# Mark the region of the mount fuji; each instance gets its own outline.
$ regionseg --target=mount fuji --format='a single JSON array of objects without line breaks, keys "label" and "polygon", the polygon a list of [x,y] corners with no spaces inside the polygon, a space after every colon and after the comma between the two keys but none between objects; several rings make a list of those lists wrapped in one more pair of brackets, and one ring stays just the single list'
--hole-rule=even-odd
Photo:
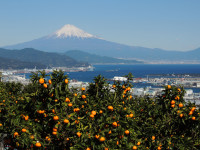
[{"label": "mount fuji", "polygon": [[113,42],[107,41],[101,38],[86,32],[72,25],[68,24],[67,24],[52,34],[27,42],[21,43],[14,45],[6,46],[3,48],[11,49],[15,49],[32,48],[48,52],[56,52],[60,53],[65,52],[69,50],[79,50],[93,54],[104,56],[117,57],[134,57],[135,53],[139,53],[136,51],[141,51],[142,47],[133,47]]},{"label": "mount fuji", "polygon": [[108,41],[96,36],[86,32],[72,25],[67,24],[55,32],[49,35],[31,41],[3,47],[9,49],[15,49],[32,48],[47,52],[53,52],[62,53],[73,50],[77,50],[97,55],[104,56],[119,58],[126,59],[133,59],[145,61],[158,62],[169,62],[173,61],[174,62],[183,63],[187,61],[187,63],[192,62],[199,62],[200,58],[200,48],[192,51],[183,52],[177,51],[170,51],[154,48],[156,49],[134,46],[130,46],[113,42]]}]

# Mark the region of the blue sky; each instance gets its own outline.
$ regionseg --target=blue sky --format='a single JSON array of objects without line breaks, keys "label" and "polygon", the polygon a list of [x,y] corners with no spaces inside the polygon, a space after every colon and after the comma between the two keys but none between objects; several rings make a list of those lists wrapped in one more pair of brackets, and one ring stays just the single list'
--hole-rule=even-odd
[{"label": "blue sky", "polygon": [[7,0],[0,2],[0,47],[4,46],[14,44],[31,40],[50,34],[54,32],[66,24],[72,24],[81,29],[87,32],[101,37],[106,40],[120,43],[133,46],[141,46],[151,48],[160,48],[168,50],[178,50],[182,51],[191,50],[200,47],[200,0],[31,0],[21,0],[19,1]]}]

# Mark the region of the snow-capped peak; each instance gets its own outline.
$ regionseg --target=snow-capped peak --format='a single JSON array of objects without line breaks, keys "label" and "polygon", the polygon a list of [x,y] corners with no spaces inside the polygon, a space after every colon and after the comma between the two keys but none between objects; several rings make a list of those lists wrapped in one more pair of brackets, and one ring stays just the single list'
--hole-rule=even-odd
[{"label": "snow-capped peak", "polygon": [[56,31],[53,35],[54,37],[59,38],[75,37],[80,38],[97,38],[97,37],[82,30],[72,25],[68,24],[64,26],[60,29]]}]

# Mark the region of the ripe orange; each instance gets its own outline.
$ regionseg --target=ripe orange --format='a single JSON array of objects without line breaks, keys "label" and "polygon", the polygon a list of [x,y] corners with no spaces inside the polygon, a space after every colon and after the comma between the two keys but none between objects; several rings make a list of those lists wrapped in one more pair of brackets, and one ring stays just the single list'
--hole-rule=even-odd
[{"label": "ripe orange", "polygon": [[19,135],[18,132],[15,132],[14,134],[14,138],[15,137]]},{"label": "ripe orange", "polygon": [[53,131],[56,132],[57,132],[57,128],[53,128]]},{"label": "ripe orange", "polygon": [[113,88],[116,88],[116,85],[112,85]]},{"label": "ripe orange", "polygon": [[80,137],[82,134],[79,132],[77,132],[77,136]]},{"label": "ripe orange", "polygon": [[182,108],[183,106],[183,104],[181,103],[179,103],[179,107]]},{"label": "ripe orange", "polygon": [[177,92],[181,92],[181,89],[180,88],[176,89],[179,91]]},{"label": "ripe orange", "polygon": [[69,120],[68,119],[64,119],[64,123],[69,123]]},{"label": "ripe orange", "polygon": [[113,106],[108,106],[108,109],[112,111],[113,111]]},{"label": "ripe orange", "polygon": [[155,140],[155,136],[152,136],[152,140]]},{"label": "ripe orange", "polygon": [[68,79],[65,79],[65,83],[68,84],[69,80],[68,82]]},{"label": "ripe orange", "polygon": [[31,135],[30,138],[33,139],[34,139],[34,135]]},{"label": "ripe orange", "polygon": [[57,135],[57,132],[55,131],[52,132],[53,135]]},{"label": "ripe orange", "polygon": [[176,105],[171,105],[172,108],[176,107],[174,106]]},{"label": "ripe orange", "polygon": [[104,149],[105,150],[109,150],[106,146]]},{"label": "ripe orange", "polygon": [[167,85],[167,88],[170,89],[171,89],[171,85]]},{"label": "ripe orange", "polygon": [[39,81],[40,84],[43,84],[44,83],[44,79],[42,78],[40,78]]},{"label": "ripe orange", "polygon": [[137,146],[133,146],[132,150],[133,148],[133,150],[137,150]]},{"label": "ripe orange", "polygon": [[89,117],[94,118],[94,115],[92,114],[89,115],[91,116]]},{"label": "ripe orange", "polygon": [[90,148],[86,148],[86,150],[92,150]]},{"label": "ripe orange", "polygon": [[52,81],[50,79],[48,80],[49,84],[52,84]]},{"label": "ripe orange", "polygon": [[184,115],[182,114],[181,114],[179,115],[181,119]]},{"label": "ripe orange", "polygon": [[47,88],[47,84],[43,84],[43,87],[46,88]]},{"label": "ripe orange", "polygon": [[193,111],[191,111],[190,110],[189,115],[192,115],[193,113]]},{"label": "ripe orange", "polygon": [[131,114],[128,116],[132,118],[132,117],[135,115]]},{"label": "ripe orange", "polygon": [[95,137],[97,140],[100,136],[101,135],[95,135]]},{"label": "ripe orange", "polygon": [[104,111],[100,110],[99,113],[102,114],[103,112]]},{"label": "ripe orange", "polygon": [[81,96],[83,97],[81,98],[86,99],[86,96],[84,95]]},{"label": "ripe orange", "polygon": [[41,147],[41,143],[39,142],[38,142],[34,145],[37,147]]},{"label": "ripe orange", "polygon": [[29,116],[25,116],[24,119],[27,121],[29,118]]},{"label": "ripe orange", "polygon": [[81,110],[78,108],[74,108],[74,112],[79,112]]},{"label": "ripe orange", "polygon": [[70,101],[71,100],[67,97],[66,96],[65,102],[69,103]]},{"label": "ripe orange", "polygon": [[77,93],[75,93],[74,95],[76,98],[77,94]]},{"label": "ripe orange", "polygon": [[0,123],[0,127],[3,126],[2,123]]},{"label": "ripe orange", "polygon": [[85,88],[83,86],[81,90],[84,91],[85,91]]},{"label": "ripe orange", "polygon": [[52,109],[52,113],[55,113],[55,109]]},{"label": "ripe orange", "polygon": [[142,142],[137,142],[138,147],[141,143]]},{"label": "ripe orange", "polygon": [[105,137],[101,137],[99,140],[100,142],[104,142],[105,141]]},{"label": "ripe orange", "polygon": [[108,133],[109,134],[113,133],[112,132],[111,129]]},{"label": "ripe orange", "polygon": [[191,112],[195,111],[196,107],[192,107],[191,111],[193,111]]},{"label": "ripe orange", "polygon": [[176,96],[175,99],[178,100],[181,98],[178,96]]},{"label": "ripe orange", "polygon": [[24,128],[23,127],[22,132],[26,132],[26,129]]},{"label": "ripe orange", "polygon": [[48,116],[45,112],[44,115],[44,117],[47,117]]},{"label": "ripe orange", "polygon": [[132,89],[129,87],[127,87],[126,90],[129,91]]},{"label": "ripe orange", "polygon": [[74,104],[71,103],[69,103],[68,106],[70,107]]},{"label": "ripe orange", "polygon": [[196,120],[196,116],[195,118],[193,115],[192,120]]},{"label": "ripe orange", "polygon": [[113,122],[112,125],[113,127],[117,127],[118,123],[117,125],[117,122]]},{"label": "ripe orange", "polygon": [[125,134],[128,135],[130,134],[130,131],[129,130],[125,130]]},{"label": "ripe orange", "polygon": [[49,141],[51,140],[51,138],[47,136],[46,135],[46,140]]},{"label": "ripe orange", "polygon": [[160,146],[156,149],[161,150],[162,148]]},{"label": "ripe orange", "polygon": [[42,110],[39,110],[38,113],[40,114],[42,114],[46,111]]},{"label": "ripe orange", "polygon": [[96,111],[93,110],[91,113],[91,114],[96,115]]},{"label": "ripe orange", "polygon": [[174,105],[175,103],[175,101],[173,99],[171,102],[171,105]]},{"label": "ripe orange", "polygon": [[60,119],[59,118],[58,116],[54,116],[53,119],[54,120],[56,121]]},{"label": "ripe orange", "polygon": [[52,96],[55,94],[51,93],[50,97],[54,97]]}]

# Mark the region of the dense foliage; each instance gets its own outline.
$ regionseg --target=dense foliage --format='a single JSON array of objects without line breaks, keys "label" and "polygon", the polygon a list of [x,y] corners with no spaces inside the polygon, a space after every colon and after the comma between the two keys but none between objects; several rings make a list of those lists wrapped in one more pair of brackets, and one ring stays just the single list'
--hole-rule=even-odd
[{"label": "dense foliage", "polygon": [[158,95],[156,98],[142,97],[133,97],[131,94],[132,83],[129,81],[133,78],[131,74],[127,75],[128,82],[116,82],[112,85],[108,84],[105,78],[100,75],[94,78],[94,82],[90,83],[89,87],[81,87],[77,89],[68,87],[69,82],[66,75],[61,71],[55,71],[48,76],[45,72],[40,72],[33,74],[31,79],[32,83],[27,86],[15,83],[0,83],[0,135],[7,134],[5,144],[10,145],[14,148],[21,149],[67,149],[74,150],[81,149],[93,150],[136,149],[200,149],[200,129],[199,125],[200,119],[199,110],[194,104],[185,102],[183,98],[185,89],[167,85],[162,95]]}]

